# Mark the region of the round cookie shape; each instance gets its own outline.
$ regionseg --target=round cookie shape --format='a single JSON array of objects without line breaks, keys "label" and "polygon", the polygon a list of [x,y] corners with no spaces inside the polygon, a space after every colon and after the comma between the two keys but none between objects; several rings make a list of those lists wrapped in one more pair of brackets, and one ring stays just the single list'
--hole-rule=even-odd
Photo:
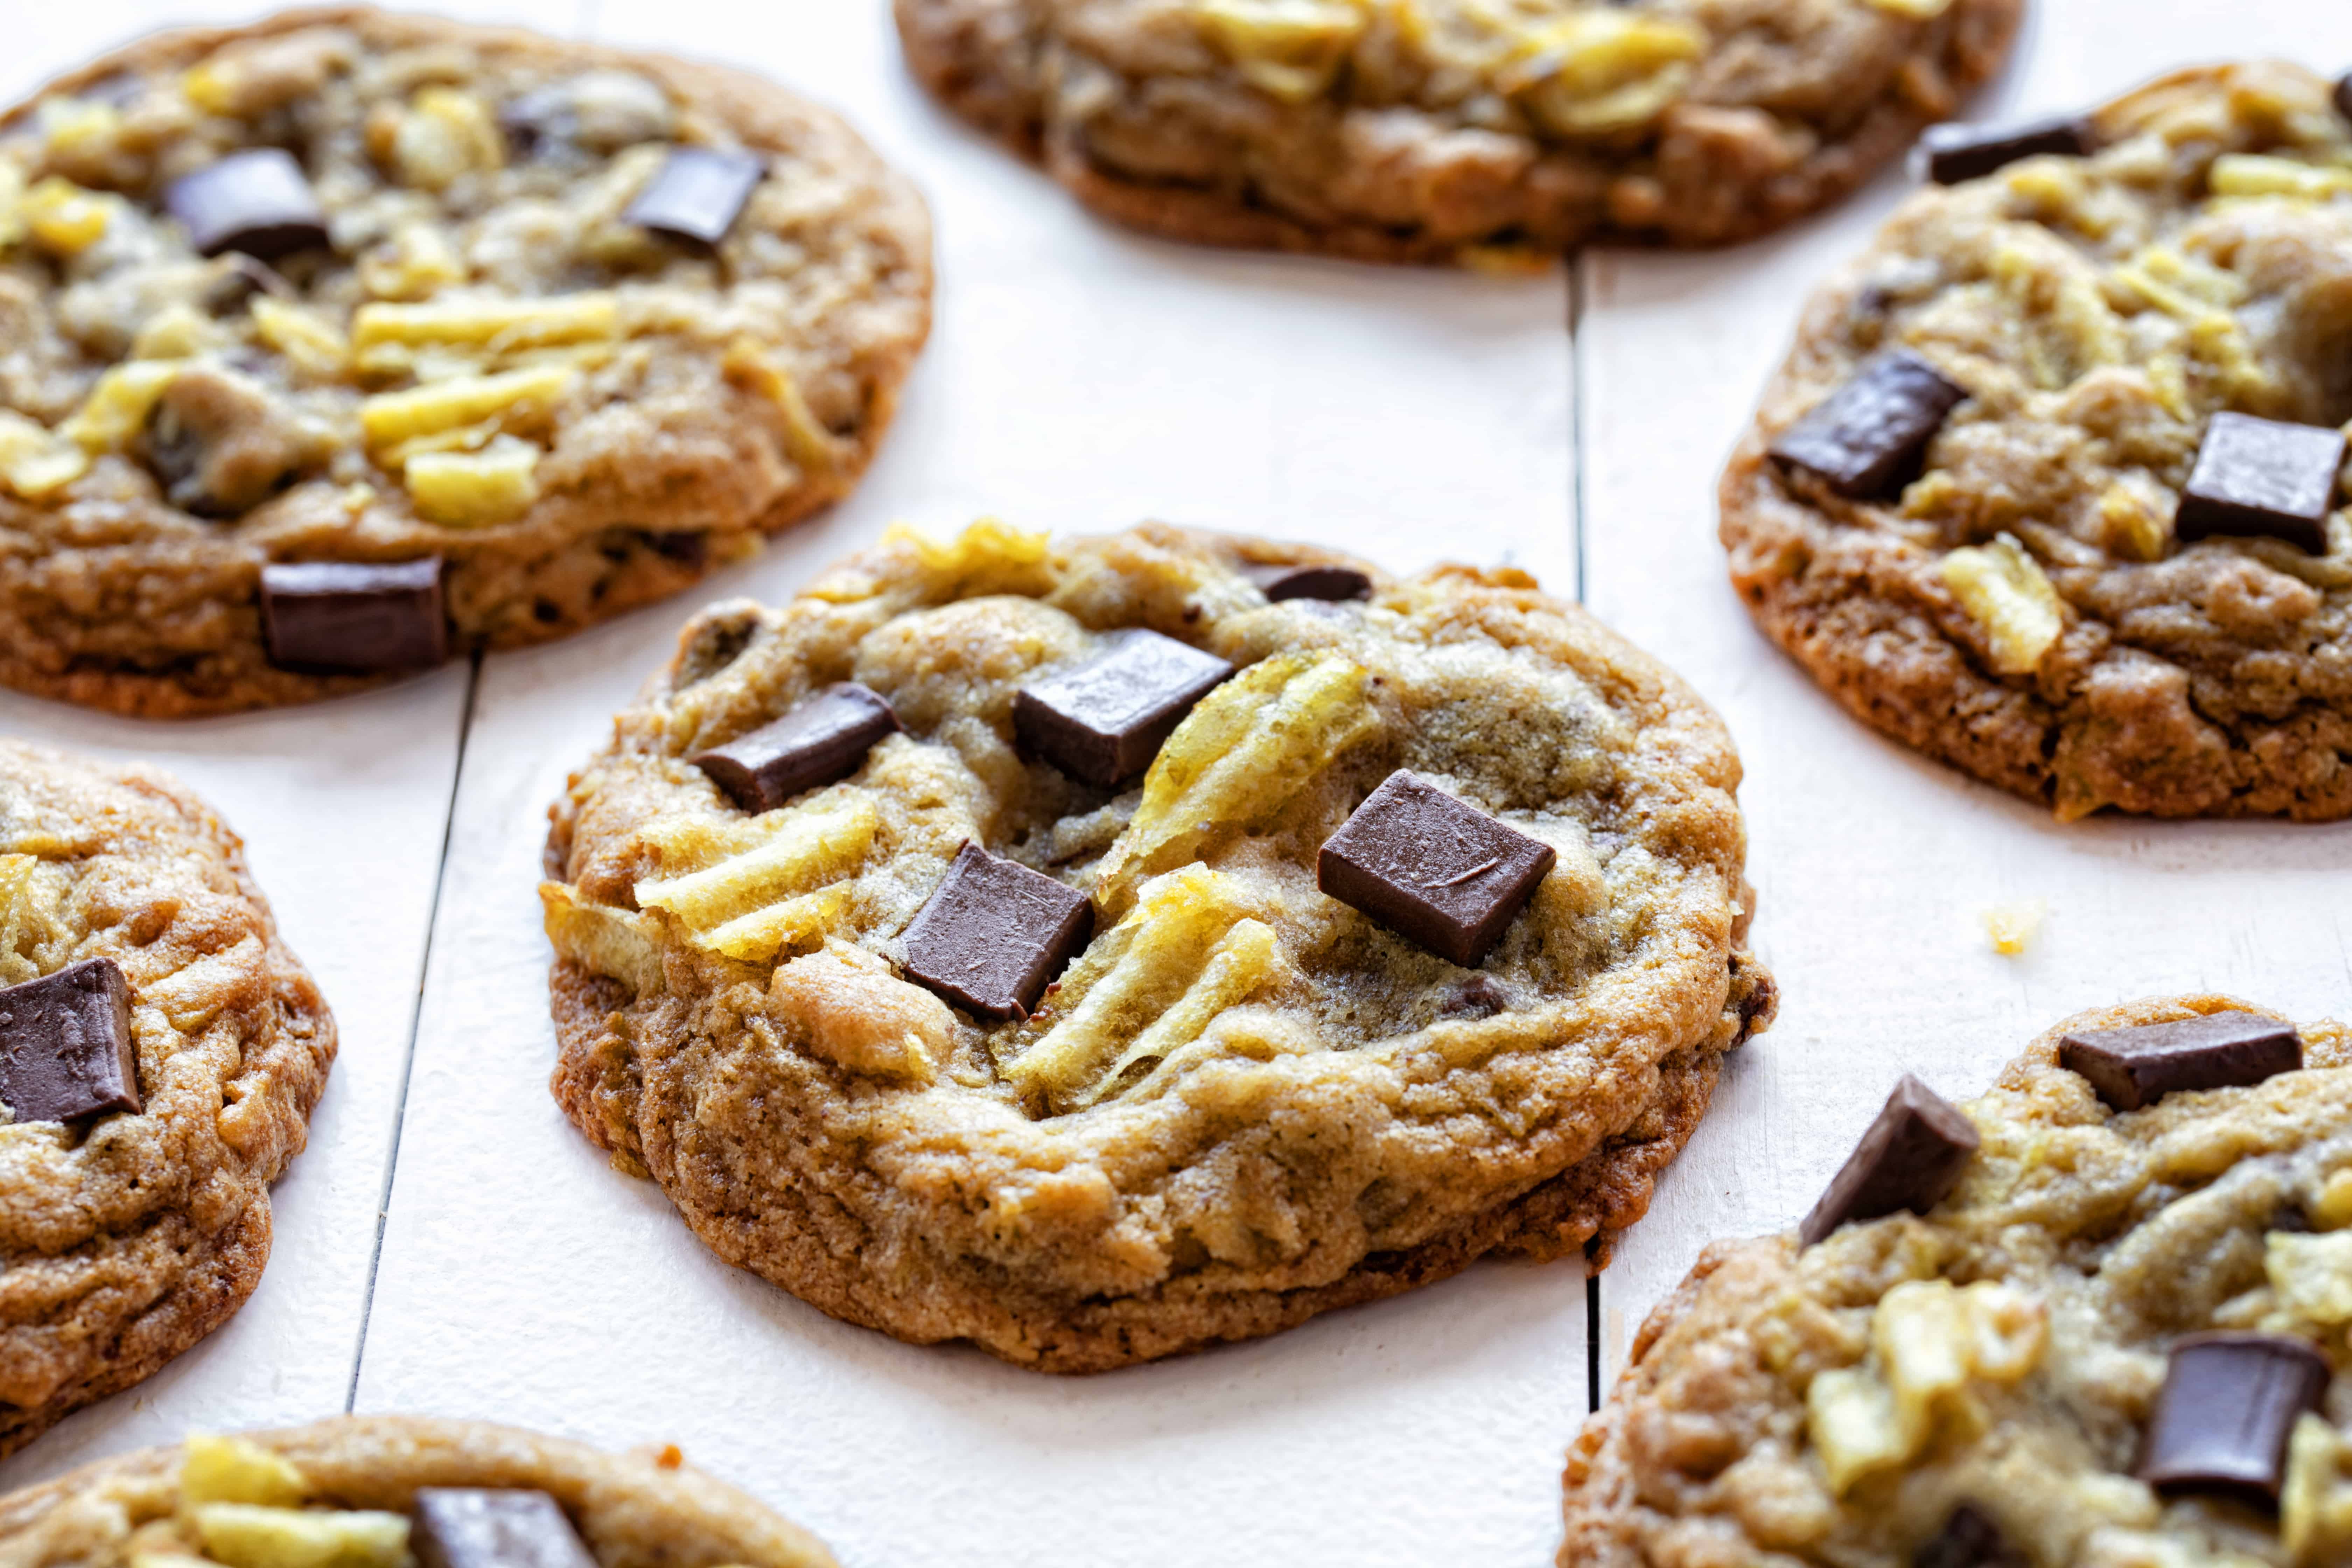
[{"label": "round cookie shape", "polygon": [[2352,539],[2338,468],[2352,398],[2340,371],[2352,262],[2352,126],[2327,80],[2288,64],[2184,69],[2088,114],[2085,155],[2028,155],[1960,184],[1922,188],[1807,307],[1793,346],[1720,482],[1721,531],[1734,582],[1761,627],[1854,715],[1905,743],[2073,819],[2103,809],[2162,816],[2273,816],[2323,822],[2352,813]]},{"label": "round cookie shape", "polygon": [[286,704],[348,691],[468,650],[541,642],[678,590],[850,491],[875,451],[929,322],[929,226],[921,199],[835,116],[751,75],[504,30],[356,9],[288,13],[240,28],[163,33],[70,74],[0,119],[0,332],[12,347],[0,384],[0,526],[16,542],[0,566],[0,681],[45,696],[142,716],[173,717]]},{"label": "round cookie shape", "polygon": [[[1941,1197],[1826,1229],[1714,1245],[1643,1327],[1616,1389],[1568,1453],[1563,1568],[1758,1561],[1883,1564],[2235,1563],[2322,1568],[2352,1553],[2352,1030],[2335,1021],[2296,1026],[2227,996],[2195,994],[2079,1014],[2039,1037],[1983,1096],[1951,1110],[1972,1127],[1977,1145]],[[2070,1068],[2089,1054],[2165,1059],[2182,1086],[2136,1110],[2116,1110],[2110,1089]],[[2297,1049],[2258,1071],[2223,1043],[2285,1034]]]},{"label": "round cookie shape", "polygon": [[[342,1416],[296,1428],[191,1439],[183,1447],[148,1449],[98,1461],[42,1485],[0,1499],[0,1563],[11,1568],[128,1568],[138,1560],[206,1563],[203,1514],[205,1507],[363,1516],[344,1525],[354,1550],[294,1560],[398,1563],[416,1535],[401,1528],[429,1488],[545,1493],[577,1538],[567,1551],[495,1560],[559,1563],[583,1558],[595,1568],[835,1568],[835,1558],[815,1537],[744,1493],[682,1463],[677,1448],[614,1455],[572,1441],[486,1423],[410,1416]],[[264,1518],[259,1526],[300,1531],[303,1521]]]},{"label": "round cookie shape", "polygon": [[235,834],[184,788],[152,767],[98,763],[17,742],[0,742],[0,1099],[55,1086],[27,1079],[25,1067],[56,1045],[26,1003],[77,969],[121,975],[135,1110],[97,1110],[64,1120],[0,1117],[0,1456],[20,1448],[73,1410],[141,1382],[231,1317],[257,1284],[272,1239],[268,1185],[300,1150],[336,1049],[335,1024],[313,983],[280,940]]},{"label": "round cookie shape", "polygon": [[914,73],[964,117],[1035,159],[1092,209],[1172,239],[1390,261],[1507,265],[1595,239],[1696,247],[1757,237],[1847,193],[1997,68],[2018,26],[2021,0],[895,0],[899,31]]},{"label": "round cookie shape", "polygon": [[[545,884],[559,1054],[554,1095],[619,1167],[653,1177],[708,1246],[830,1313],[918,1342],[960,1340],[1040,1370],[1087,1373],[1266,1332],[1453,1273],[1484,1252],[1605,1258],[1706,1108],[1725,1054],[1771,1020],[1771,980],[1743,949],[1749,911],[1735,751],[1719,720],[1676,678],[1520,573],[1448,567],[1406,581],[1322,552],[1157,526],[1060,541],[988,521],[943,544],[898,530],[779,608],[726,603],[689,624],[675,658],[554,808]],[[1463,889],[1526,900],[1468,968],[1438,955],[1318,867],[1318,853],[1396,776],[1481,826],[1460,844],[1534,840],[1533,857],[1484,851],[1435,881],[1433,921],[1464,922]],[[695,760],[763,755],[845,683],[878,694],[895,716],[856,760],[774,809],[748,813]],[[1139,777],[1089,784],[1032,748],[1016,716],[1031,701],[1087,722],[1113,671],[1135,728],[1164,721],[1165,696],[1220,662],[1228,668],[1175,721]],[[1316,580],[1365,589],[1365,599],[1269,599],[1250,569],[1286,562],[1337,568]]]}]

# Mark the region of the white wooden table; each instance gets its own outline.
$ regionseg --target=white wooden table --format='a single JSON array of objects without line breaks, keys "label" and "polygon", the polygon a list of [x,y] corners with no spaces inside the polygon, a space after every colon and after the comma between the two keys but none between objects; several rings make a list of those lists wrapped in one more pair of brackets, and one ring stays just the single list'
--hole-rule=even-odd
[{"label": "white wooden table", "polygon": [[[257,1294],[236,1322],[136,1392],[79,1415],[0,1470],[3,1489],[128,1446],[353,1408],[489,1416],[620,1446],[667,1440],[812,1525],[856,1568],[1138,1568],[1192,1563],[1536,1568],[1555,1548],[1559,1456],[1590,1404],[1589,1350],[1612,1375],[1636,1323],[1710,1237],[1776,1229],[1805,1208],[1901,1068],[1968,1095],[2030,1034],[2065,1011],[2141,993],[2216,986],[2308,1016],[2343,1011],[2352,979],[2336,879],[2352,864],[2352,828],[2088,823],[2068,828],[1864,733],[1755,634],[1729,590],[1714,537],[1713,478],[1813,279],[1857,247],[1904,187],[1892,174],[1838,213],[1723,256],[1596,255],[1542,279],[1507,280],[1186,250],[1108,230],[922,100],[900,70],[881,0],[499,0],[467,13],[745,64],[838,105],[929,193],[940,229],[939,327],[878,464],[854,500],[744,568],[577,639],[328,707],[196,725],[142,726],[0,695],[7,730],[172,767],[241,828],[286,929],[336,1007],[344,1050],[306,1154],[278,1189],[278,1249]],[[651,1185],[611,1173],[561,1118],[543,1087],[552,1054],[535,886],[545,806],[698,604],[740,593],[776,597],[899,518],[944,531],[986,511],[1055,529],[1103,529],[1149,515],[1328,542],[1408,568],[1447,558],[1522,563],[1675,664],[1726,712],[1746,755],[1759,949],[1784,986],[1780,1026],[1741,1056],[1700,1133],[1593,1292],[1572,1266],[1484,1265],[1446,1284],[1250,1345],[1094,1380],[1047,1380],[960,1350],[919,1350],[835,1322],[703,1252]],[[2352,65],[2352,12],[2336,0],[2043,0],[2011,70],[1975,107],[1986,118],[2062,109],[2191,59],[2257,52]],[[9,98],[116,39],[170,20],[232,18],[236,6],[79,0],[14,9],[0,87]],[[2026,957],[1995,957],[1977,922],[1986,905],[2040,898],[2049,921]]]}]

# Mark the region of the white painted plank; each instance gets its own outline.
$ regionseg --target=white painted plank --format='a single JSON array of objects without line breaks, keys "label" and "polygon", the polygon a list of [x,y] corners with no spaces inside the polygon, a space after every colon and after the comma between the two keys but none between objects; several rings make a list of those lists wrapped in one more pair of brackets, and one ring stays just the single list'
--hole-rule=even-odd
[{"label": "white painted plank", "polygon": [[[1605,1375],[1613,1379],[1633,1330],[1711,1238],[1772,1232],[1802,1215],[1905,1068],[1952,1096],[1977,1094],[2025,1039],[2069,1012],[2136,995],[2214,987],[2308,1016],[2344,1015],[2347,973],[2338,879],[2352,863],[2352,827],[2091,821],[2063,828],[2042,812],[1918,758],[1853,722],[1754,629],[1728,584],[1716,534],[1715,478],[1815,281],[1861,247],[1906,187],[1890,175],[1848,208],[1778,238],[1717,257],[1600,256],[1587,260],[1583,354],[1589,598],[1596,611],[1684,670],[1726,712],[1744,752],[1753,876],[1762,894],[1756,944],[1784,986],[1780,1025],[1739,1059],[1702,1129],[1601,1284]],[[1974,109],[1980,119],[2051,112],[2093,101],[2175,65],[2270,53],[2331,69],[2352,61],[2352,13],[2328,0],[2219,7],[2195,0],[2055,0],[2035,7],[2018,65]],[[1991,954],[1977,919],[1984,906],[2038,897],[2049,903],[2043,935],[2021,960]]]},{"label": "white painted plank", "polygon": [[[685,601],[488,668],[467,758],[358,1405],[511,1417],[610,1443],[667,1438],[819,1529],[852,1564],[1189,1564],[1205,1561],[1518,1565],[1545,1559],[1556,1530],[1557,1457],[1586,1402],[1584,1285],[1577,1269],[1494,1267],[1391,1304],[1339,1314],[1265,1343],[1097,1380],[1048,1380],[957,1350],[919,1350],[833,1322],[703,1253],[654,1188],[609,1173],[558,1114],[544,1088],[552,1053],[534,887],[545,805],[670,641]],[[897,517],[942,530],[992,510],[1032,525],[1096,530],[1150,515],[1318,539],[1410,568],[1438,558],[1517,559],[1563,589],[1572,585],[1568,359],[1562,278],[1510,282],[1183,250],[1111,232],[925,103],[900,74],[880,5],[805,1],[753,11],[712,1],[602,0],[602,36],[736,59],[836,102],[928,189],[940,224],[940,326],[874,475],[848,506],[697,595],[780,595]]]}]

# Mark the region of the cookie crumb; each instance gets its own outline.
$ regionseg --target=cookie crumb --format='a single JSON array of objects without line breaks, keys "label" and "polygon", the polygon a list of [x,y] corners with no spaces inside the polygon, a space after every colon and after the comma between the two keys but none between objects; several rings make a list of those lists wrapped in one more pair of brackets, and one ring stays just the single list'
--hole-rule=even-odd
[{"label": "cookie crumb", "polygon": [[1995,905],[1981,911],[1980,920],[1994,952],[2008,956],[2021,955],[2036,937],[2047,912],[2046,900],[2035,899]]}]

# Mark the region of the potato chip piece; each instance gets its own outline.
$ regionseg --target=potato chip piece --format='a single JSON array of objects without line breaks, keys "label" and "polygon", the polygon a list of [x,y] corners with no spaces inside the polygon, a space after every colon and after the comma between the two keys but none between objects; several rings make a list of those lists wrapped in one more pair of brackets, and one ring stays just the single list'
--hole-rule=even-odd
[{"label": "potato chip piece", "polygon": [[295,1465],[277,1453],[244,1437],[198,1434],[190,1436],[184,1444],[179,1491],[183,1503],[238,1502],[289,1507],[301,1503],[311,1494],[310,1482]]},{"label": "potato chip piece", "polygon": [[307,1510],[228,1502],[200,1504],[191,1513],[205,1555],[225,1568],[407,1568],[409,1521],[404,1515],[369,1510]]},{"label": "potato chip piece", "polygon": [[571,885],[545,880],[540,886],[544,929],[556,952],[594,973],[626,983],[641,996],[656,994],[665,989],[657,921],[651,917],[583,900]]},{"label": "potato chip piece", "polygon": [[689,816],[649,824],[642,836],[662,851],[665,866],[681,862],[694,868],[640,879],[634,892],[641,907],[666,910],[684,925],[697,944],[750,963],[771,958],[781,949],[821,932],[838,913],[845,893],[832,887],[854,870],[879,833],[880,818],[873,804],[862,795],[835,790],[793,806],[730,824]]},{"label": "potato chip piece", "polygon": [[2013,536],[2003,532],[1988,545],[1954,550],[1945,556],[1938,569],[1943,581],[1989,638],[1994,668],[2004,674],[2031,674],[2062,635],[2063,624],[2060,597],[2040,566]]}]

